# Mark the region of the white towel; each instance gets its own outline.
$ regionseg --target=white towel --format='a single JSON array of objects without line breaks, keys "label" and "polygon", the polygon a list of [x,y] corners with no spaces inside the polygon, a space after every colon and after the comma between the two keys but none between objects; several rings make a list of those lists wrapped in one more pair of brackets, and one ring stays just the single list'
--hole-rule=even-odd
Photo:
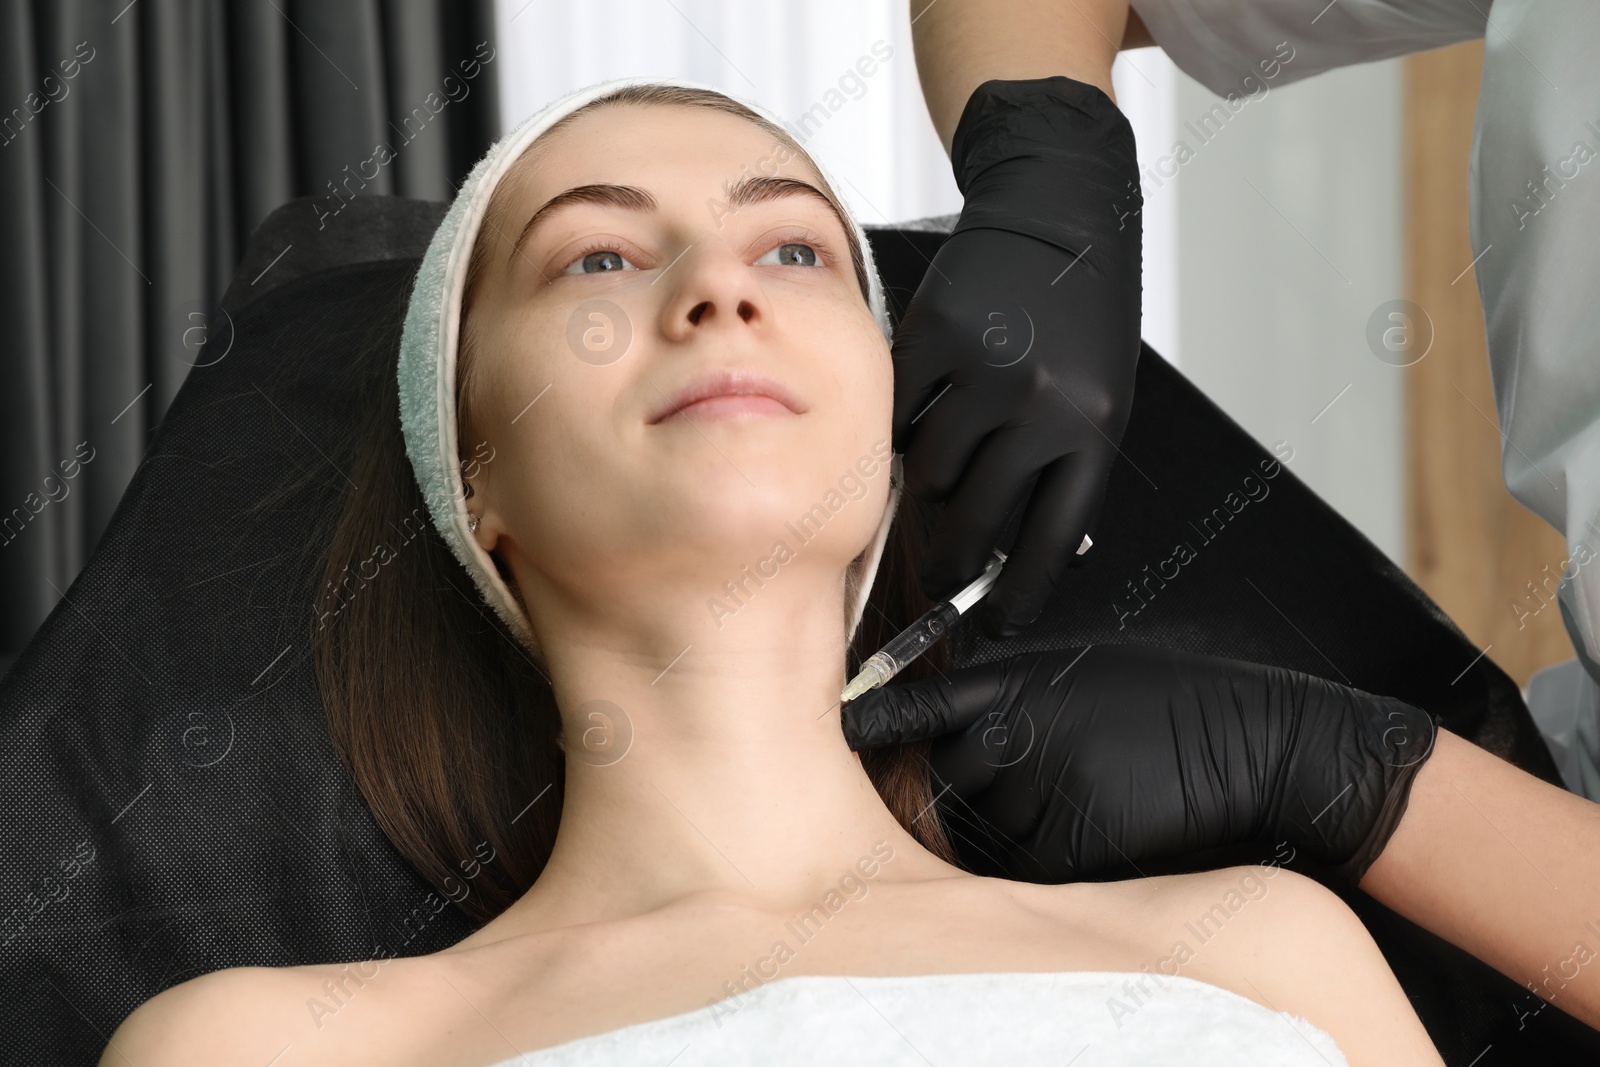
[{"label": "white towel", "polygon": [[502,1061],[493,1067],[589,1067],[593,1065],[805,1065],[836,1064],[965,1067],[987,1064],[1093,1067],[1159,1064],[1206,1067],[1270,1064],[1274,1067],[1347,1067],[1347,1060],[1328,1033],[1289,1013],[1273,1011],[1231,991],[1186,977],[1124,972],[1047,972],[950,974],[882,977],[785,976],[710,1006],[574,1040]]}]

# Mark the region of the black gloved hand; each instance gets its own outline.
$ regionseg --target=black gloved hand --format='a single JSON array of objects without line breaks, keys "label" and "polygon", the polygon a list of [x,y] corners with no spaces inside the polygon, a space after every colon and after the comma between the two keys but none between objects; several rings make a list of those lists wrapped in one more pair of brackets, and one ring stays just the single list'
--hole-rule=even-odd
[{"label": "black gloved hand", "polygon": [[1115,104],[1095,86],[1058,76],[1041,79],[985,82],[970,96],[952,140],[952,164],[965,204],[953,233],[939,249],[897,328],[892,347],[895,380],[894,441],[904,458],[904,488],[923,502],[947,500],[921,573],[925,594],[942,601],[978,576],[999,542],[1006,516],[1022,505],[1020,534],[984,610],[984,627],[991,637],[1009,636],[1038,616],[1099,513],[1108,474],[1130,411],[1140,341],[1142,204],[1132,128]]},{"label": "black gloved hand", "polygon": [[842,723],[853,750],[938,736],[930,755],[934,771],[974,811],[1015,845],[1000,861],[1013,877],[1050,883],[1081,880],[1145,861],[1165,860],[1245,842],[1287,842],[1355,886],[1400,824],[1414,776],[1433,748],[1436,724],[1429,713],[1391,697],[1377,696],[1292,670],[1171,650],[1129,645],[1102,645],[1080,650],[1028,654],[951,672],[947,676],[874,690],[845,705]]}]

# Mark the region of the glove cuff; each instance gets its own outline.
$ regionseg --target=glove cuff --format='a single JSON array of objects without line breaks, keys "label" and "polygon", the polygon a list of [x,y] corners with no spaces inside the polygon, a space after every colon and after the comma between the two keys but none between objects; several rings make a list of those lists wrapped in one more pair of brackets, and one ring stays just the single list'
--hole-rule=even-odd
[{"label": "glove cuff", "polygon": [[1000,229],[1032,236],[1080,255],[1096,243],[1108,254],[1131,247],[1136,270],[1140,245],[1142,204],[1134,131],[1125,115],[1100,88],[1059,75],[1038,79],[985,81],[970,95],[953,137],[951,156],[955,180],[966,201],[953,232],[976,228]]},{"label": "glove cuff", "polygon": [[1380,738],[1371,749],[1374,771],[1379,777],[1377,787],[1382,789],[1383,800],[1368,834],[1349,858],[1333,869],[1333,875],[1355,888],[1385,848],[1407,810],[1410,792],[1417,773],[1432,753],[1439,725],[1438,716],[1400,701],[1394,701]]}]

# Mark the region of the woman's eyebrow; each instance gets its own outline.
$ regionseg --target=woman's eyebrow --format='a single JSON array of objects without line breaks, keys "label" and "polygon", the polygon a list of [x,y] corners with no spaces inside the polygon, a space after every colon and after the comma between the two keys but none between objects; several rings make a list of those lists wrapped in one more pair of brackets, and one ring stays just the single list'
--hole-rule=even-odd
[{"label": "woman's eyebrow", "polygon": [[650,212],[657,209],[657,202],[649,192],[637,187],[607,183],[591,183],[567,189],[553,197],[534,212],[517,238],[507,259],[508,264],[538,225],[563,208],[580,203],[597,203],[642,212]]},{"label": "woman's eyebrow", "polygon": [[[653,212],[659,207],[656,199],[647,191],[638,187],[608,183],[592,183],[570,188],[554,196],[534,212],[517,238],[507,259],[508,265],[538,225],[563,208],[580,203],[594,203],[642,212]],[[847,235],[852,231],[837,205],[815,186],[799,179],[774,176],[750,176],[726,188],[726,202],[720,205],[723,216],[745,206],[796,195],[812,197],[826,205]]]},{"label": "woman's eyebrow", "polygon": [[735,183],[728,190],[726,204],[720,206],[724,208],[723,216],[746,206],[796,195],[814,198],[828,207],[847,236],[852,232],[851,227],[835,203],[814,185],[798,179],[780,176],[752,176]]}]

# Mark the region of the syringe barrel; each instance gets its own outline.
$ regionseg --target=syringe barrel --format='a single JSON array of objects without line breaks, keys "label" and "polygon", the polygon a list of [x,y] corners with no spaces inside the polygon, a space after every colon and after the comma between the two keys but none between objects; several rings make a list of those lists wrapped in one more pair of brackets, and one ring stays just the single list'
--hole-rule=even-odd
[{"label": "syringe barrel", "polygon": [[960,616],[959,610],[952,604],[947,603],[941,608],[935,608],[926,613],[910,627],[890,641],[878,655],[886,656],[890,660],[891,676],[898,673],[944,636],[948,630]]}]

